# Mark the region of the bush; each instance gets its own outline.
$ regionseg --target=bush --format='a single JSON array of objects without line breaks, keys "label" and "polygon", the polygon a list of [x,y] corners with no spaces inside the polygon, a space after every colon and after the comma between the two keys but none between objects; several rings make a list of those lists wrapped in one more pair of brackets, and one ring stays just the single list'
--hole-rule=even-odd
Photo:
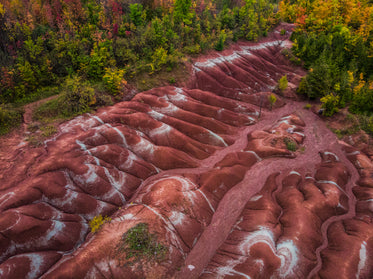
[{"label": "bush", "polygon": [[270,104],[270,110],[272,110],[273,105],[276,103],[277,99],[275,95],[274,94],[270,94],[268,97]]},{"label": "bush", "polygon": [[72,116],[87,112],[89,111],[90,107],[96,103],[95,94],[94,90],[87,82],[83,82],[79,77],[75,77],[67,79],[62,89],[62,94],[64,103],[62,111],[62,114],[66,116]]},{"label": "bush", "polygon": [[81,114],[89,111],[91,107],[96,104],[95,91],[87,82],[82,82],[79,77],[74,77],[66,80],[61,89],[61,93],[59,97],[55,99],[46,102],[37,108],[34,112],[33,118],[37,120],[42,120],[45,118],[56,118],[58,117],[67,118]]},{"label": "bush", "polygon": [[332,94],[330,94],[326,96],[320,99],[320,100],[322,103],[322,108],[324,108],[323,115],[327,116],[331,116],[335,113],[338,112],[338,106],[340,98],[339,97]]},{"label": "bush", "polygon": [[278,83],[278,87],[281,92],[285,90],[288,86],[288,82],[287,77],[285,74],[283,77],[281,77]]},{"label": "bush", "polygon": [[0,106],[0,135],[2,135],[8,133],[11,129],[16,127],[20,125],[22,122],[23,114],[22,110],[13,108],[9,106],[1,105]]},{"label": "bush", "polygon": [[288,150],[294,152],[297,150],[297,144],[293,139],[286,137],[288,138],[284,138],[284,142]]},{"label": "bush", "polygon": [[224,30],[222,30],[219,36],[218,42],[217,42],[215,46],[215,50],[220,51],[222,51],[224,49],[224,45],[227,38],[227,35]]},{"label": "bush", "polygon": [[118,94],[123,86],[127,83],[123,78],[125,72],[123,69],[109,68],[105,68],[105,73],[103,77],[103,82],[105,86],[106,89],[114,96]]}]

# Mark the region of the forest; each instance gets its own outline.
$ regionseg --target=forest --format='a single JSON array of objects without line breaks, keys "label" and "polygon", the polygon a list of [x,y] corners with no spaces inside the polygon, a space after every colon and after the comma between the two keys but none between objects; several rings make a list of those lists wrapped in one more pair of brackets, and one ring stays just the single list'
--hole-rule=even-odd
[{"label": "forest", "polygon": [[[220,51],[229,44],[241,39],[254,41],[263,36],[280,21],[294,22],[296,26],[292,39],[294,43],[292,50],[285,54],[296,64],[302,63],[309,71],[299,86],[298,92],[312,99],[320,98],[327,117],[348,105],[351,112],[369,116],[373,109],[373,6],[368,0],[284,0],[280,1],[254,0],[235,1],[231,0],[197,1],[187,0],[177,0],[159,3],[151,1],[134,2],[121,0],[1,0],[0,5],[0,135],[5,133],[22,120],[22,105],[57,94],[58,98],[46,103],[37,110],[36,117],[69,117],[86,112],[95,107],[112,104],[112,100],[121,100],[126,83],[144,73],[155,76],[161,71],[171,72],[189,57],[213,49]],[[176,81],[170,74],[170,85]],[[371,117],[367,124],[373,126]]]}]

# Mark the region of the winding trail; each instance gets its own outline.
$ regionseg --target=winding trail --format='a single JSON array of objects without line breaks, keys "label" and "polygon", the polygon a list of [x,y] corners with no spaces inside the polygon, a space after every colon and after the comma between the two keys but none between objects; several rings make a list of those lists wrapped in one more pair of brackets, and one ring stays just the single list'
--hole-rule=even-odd
[{"label": "winding trail", "polygon": [[[277,179],[279,181],[292,170],[313,175],[315,170],[315,165],[320,163],[319,151],[327,151],[335,153],[346,166],[352,175],[346,187],[349,201],[349,212],[340,216],[333,216],[323,223],[321,229],[323,241],[322,245],[316,249],[317,264],[307,278],[311,278],[317,274],[323,264],[320,254],[328,245],[327,230],[333,222],[351,218],[355,215],[355,205],[356,199],[352,192],[352,189],[359,177],[357,170],[346,157],[339,144],[336,135],[329,130],[321,119],[309,110],[303,109],[306,103],[287,100],[287,104],[273,112],[267,111],[258,123],[247,127],[242,131],[233,145],[215,154],[204,161],[202,165],[207,166],[192,170],[184,169],[165,172],[169,175],[192,173],[200,173],[216,164],[227,154],[243,150],[247,145],[247,139],[246,135],[255,130],[264,130],[279,119],[284,116],[294,113],[300,116],[304,122],[312,125],[306,125],[304,132],[305,140],[303,145],[306,150],[302,153],[297,153],[297,157],[292,159],[284,158],[274,158],[262,160],[256,164],[246,173],[245,178],[225,195],[215,213],[210,225],[206,229],[186,259],[184,266],[175,277],[181,279],[198,278],[202,271],[229,234],[241,213],[246,203],[258,192],[265,183],[267,176],[263,173],[280,173]],[[191,271],[187,266],[195,266]]]}]

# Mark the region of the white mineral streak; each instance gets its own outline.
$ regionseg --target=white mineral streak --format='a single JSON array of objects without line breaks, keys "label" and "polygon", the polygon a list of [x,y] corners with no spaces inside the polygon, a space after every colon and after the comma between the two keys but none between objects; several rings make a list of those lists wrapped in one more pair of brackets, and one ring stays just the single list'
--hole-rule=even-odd
[{"label": "white mineral streak", "polygon": [[212,211],[213,212],[215,212],[215,210],[209,200],[203,192],[199,189],[196,191],[199,192],[204,198],[208,204],[210,208]]},{"label": "white mineral streak", "polygon": [[348,196],[346,192],[335,182],[334,181],[320,180],[321,181],[317,181],[317,183],[322,184],[330,184],[334,185],[342,192],[347,196]]},{"label": "white mineral streak", "polygon": [[26,257],[30,260],[30,271],[26,276],[25,278],[28,279],[32,279],[37,278],[44,261],[43,257],[37,254],[31,253],[33,254],[28,254],[23,256]]},{"label": "white mineral streak", "polygon": [[169,219],[173,225],[182,225],[185,218],[185,215],[182,213],[178,211],[172,211],[171,216],[169,216]]},{"label": "white mineral streak", "polygon": [[254,151],[249,150],[244,152],[253,154],[256,158],[259,163],[262,159],[257,155],[258,154]]},{"label": "white mineral streak", "polygon": [[259,200],[264,196],[260,195],[255,195],[251,197],[250,200],[251,201],[258,201]]},{"label": "white mineral streak", "polygon": [[188,265],[188,269],[191,271],[195,269],[195,266],[193,265]]},{"label": "white mineral streak", "polygon": [[292,175],[290,174],[295,174],[299,176],[301,176],[300,173],[293,170],[294,171],[292,171],[288,174]]},{"label": "white mineral streak", "polygon": [[151,130],[149,134],[150,138],[152,138],[156,136],[162,135],[166,135],[167,136],[173,129],[172,127],[164,123],[163,122],[161,126]]},{"label": "white mineral streak", "polygon": [[[227,261],[227,263],[223,266],[216,268],[217,278],[223,278],[229,275],[240,275],[246,278],[250,278],[249,275],[236,271],[234,268],[239,265],[246,261],[250,255],[251,247],[259,243],[262,243],[268,246],[272,250],[273,254],[279,258],[281,262],[281,266],[279,268],[276,272],[279,278],[286,278],[293,277],[296,273],[297,266],[299,263],[298,253],[299,254],[298,250],[292,240],[281,240],[276,244],[273,233],[269,228],[263,227],[259,227],[259,230],[249,233],[246,237],[238,246],[239,252],[242,256],[241,256],[236,259]],[[260,262],[257,263],[260,265]]]},{"label": "white mineral streak", "polygon": [[171,237],[171,242],[173,242],[173,245],[178,248],[179,251],[183,254],[185,254],[184,249],[183,251],[182,246],[179,239],[178,234],[171,222],[165,218],[164,217],[163,215],[158,212],[153,208],[145,204],[142,205],[154,213],[157,217],[161,219],[166,226],[165,228]]},{"label": "white mineral streak", "polygon": [[323,152],[323,154],[328,155],[330,155],[334,157],[336,161],[339,161],[339,159],[337,155],[331,152]]},{"label": "white mineral streak", "polygon": [[362,272],[364,272],[364,268],[366,267],[367,261],[368,256],[366,247],[367,243],[365,241],[361,244],[361,248],[359,252],[359,262],[356,275],[356,278],[359,279]]}]

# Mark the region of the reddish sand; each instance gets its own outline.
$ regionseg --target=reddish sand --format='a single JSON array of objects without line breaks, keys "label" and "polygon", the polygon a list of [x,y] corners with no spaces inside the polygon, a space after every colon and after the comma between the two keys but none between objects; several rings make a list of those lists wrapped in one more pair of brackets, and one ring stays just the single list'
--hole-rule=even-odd
[{"label": "reddish sand", "polygon": [[[96,113],[84,115],[60,125],[58,134],[39,148],[19,147],[7,155],[1,154],[5,163],[0,169],[0,278],[330,278],[373,278],[373,156],[339,141],[316,114],[303,108],[304,103],[278,97],[276,103],[270,108],[268,96],[275,88],[278,79],[286,73],[290,88],[295,88],[304,72],[290,64],[281,53],[282,48],[291,46],[286,36],[281,36],[279,30],[291,30],[292,26],[284,24],[258,43],[239,43],[222,52],[212,52],[193,63],[194,74],[187,88],[163,87],[138,94],[131,100],[101,109]],[[132,263],[117,249],[123,234],[139,223],[147,223],[151,232],[169,251],[162,262],[142,260]],[[104,225],[94,234],[89,232],[89,221],[98,214],[111,216],[112,220]],[[287,143],[297,148],[295,152],[288,150]]]}]

